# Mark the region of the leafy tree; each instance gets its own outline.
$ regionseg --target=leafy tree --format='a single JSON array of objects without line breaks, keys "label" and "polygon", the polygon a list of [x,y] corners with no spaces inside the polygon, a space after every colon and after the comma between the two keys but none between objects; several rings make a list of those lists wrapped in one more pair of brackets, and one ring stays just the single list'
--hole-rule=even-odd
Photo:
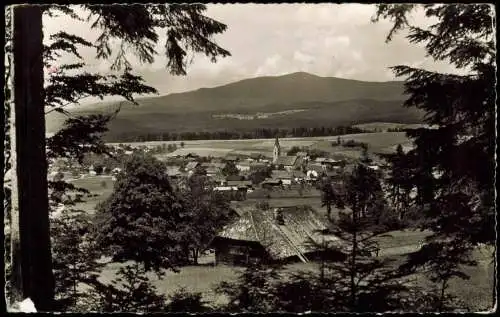
[{"label": "leafy tree", "polygon": [[[414,268],[428,263],[437,270],[438,281],[444,284],[450,275],[457,275],[454,263],[467,261],[473,246],[479,243],[493,244],[495,240],[494,219],[494,163],[495,95],[496,53],[493,6],[486,4],[457,4],[395,5],[385,4],[379,6],[376,18],[389,18],[395,23],[387,38],[388,42],[396,32],[403,29],[408,30],[407,38],[412,43],[424,45],[428,55],[437,61],[447,61],[463,74],[445,74],[402,65],[393,67],[395,75],[406,78],[405,87],[409,97],[404,106],[418,108],[426,113],[426,123],[432,127],[408,130],[406,134],[414,140],[415,148],[405,155],[415,160],[410,178],[417,189],[416,202],[426,220],[422,226],[435,232],[428,240],[429,248],[421,248],[419,256],[409,257]],[[407,17],[415,8],[421,8],[429,18],[437,19],[436,23],[424,28],[411,25]],[[450,251],[450,256],[441,257],[439,253],[431,250]],[[441,268],[450,268],[447,274],[440,274]],[[462,261],[458,261],[457,249],[461,251]],[[437,260],[441,264],[432,266]]]},{"label": "leafy tree", "polygon": [[368,146],[362,146],[362,149],[360,161],[365,164],[370,164],[372,161],[369,156],[368,151]]},{"label": "leafy tree", "polygon": [[287,153],[287,155],[291,156],[295,155],[302,150],[301,149],[301,148],[297,146],[292,146],[292,147]]},{"label": "leafy tree", "polygon": [[193,175],[188,182],[188,186],[183,190],[179,194],[183,202],[186,213],[181,223],[178,224],[178,230],[184,237],[181,239],[185,254],[186,259],[192,258],[194,264],[198,264],[198,259],[201,252],[205,249],[216,234],[229,221],[229,202],[223,195],[216,191],[213,191],[209,179],[203,175]]},{"label": "leafy tree", "polygon": [[239,175],[239,171],[234,162],[230,161],[228,161],[225,165],[222,170],[222,174],[225,176]]},{"label": "leafy tree", "polygon": [[197,292],[193,293],[189,292],[184,288],[181,288],[167,298],[168,303],[166,306],[165,311],[171,313],[187,312],[192,313],[198,313],[209,312],[211,309],[203,299],[202,293]]},{"label": "leafy tree", "polygon": [[198,176],[206,176],[203,178],[206,178],[207,172],[206,170],[203,166],[199,165],[195,167],[193,171],[193,180],[197,180],[198,178]]},{"label": "leafy tree", "polygon": [[260,167],[253,170],[249,176],[249,178],[252,182],[254,184],[259,184],[263,182],[266,178],[270,178],[272,174],[272,168],[271,166],[268,166],[264,167]]},{"label": "leafy tree", "polygon": [[147,271],[144,266],[137,263],[121,266],[117,273],[117,277],[108,284],[97,282],[95,285],[96,299],[97,305],[101,311],[108,312],[137,312],[141,313],[154,312],[158,312],[165,309],[166,299],[164,295],[159,295],[155,286],[151,283],[146,275]]},{"label": "leafy tree", "polygon": [[71,208],[66,208],[60,215],[51,220],[52,240],[53,265],[55,280],[56,310],[63,311],[83,311],[89,307],[80,308],[81,302],[86,299],[87,295],[79,289],[82,283],[88,286],[92,286],[94,282],[91,282],[99,276],[103,265],[95,261],[100,257],[99,251],[92,238],[93,225],[92,220],[84,211],[75,210]]},{"label": "leafy tree", "polygon": [[164,164],[153,157],[145,154],[134,154],[126,164],[123,174],[118,175],[113,192],[109,198],[98,207],[98,212],[101,218],[97,240],[99,245],[105,254],[112,256],[113,260],[121,262],[132,260],[144,265],[145,269],[158,271],[162,268],[175,269],[182,257],[180,250],[182,239],[182,234],[178,229],[178,224],[182,222],[183,215],[183,207],[173,191]]},{"label": "leafy tree", "polygon": [[275,283],[281,276],[279,267],[270,266],[266,267],[258,265],[251,265],[240,275],[236,281],[232,282],[221,282],[215,289],[217,293],[224,294],[229,300],[228,304],[220,308],[221,311],[242,313],[243,312],[262,313],[275,311],[278,306],[275,294]]},{"label": "leafy tree", "polygon": [[[17,140],[18,146],[26,149],[26,155],[20,155],[18,164],[26,167],[19,177],[27,179],[32,185],[20,187],[21,191],[34,189],[19,197],[31,197],[25,204],[33,204],[36,208],[21,206],[20,213],[26,215],[27,222],[21,225],[28,229],[32,222],[36,230],[26,229],[21,231],[20,235],[26,235],[25,241],[37,249],[36,270],[41,270],[30,277],[30,264],[26,262],[30,257],[18,257],[18,238],[11,240],[15,247],[13,265],[16,269],[13,275],[13,286],[18,293],[23,292],[33,299],[37,308],[50,310],[52,299],[52,288],[50,264],[48,219],[46,187],[44,108],[50,109],[46,113],[53,111],[68,113],[63,109],[68,105],[78,103],[82,98],[119,95],[132,102],[134,93],[151,93],[155,90],[142,84],[140,77],[132,75],[125,48],[130,46],[142,62],[152,63],[156,53],[154,47],[158,40],[157,30],[165,30],[168,36],[165,44],[168,70],[174,74],[186,74],[187,52],[203,53],[214,61],[221,56],[229,56],[228,52],[213,42],[211,37],[226,30],[226,26],[203,15],[205,5],[168,5],[127,6],[119,5],[106,6],[98,5],[81,5],[89,13],[89,21],[95,19],[90,28],[103,30],[96,44],[98,58],[113,59],[110,42],[116,38],[122,41],[112,65],[113,70],[125,69],[121,77],[85,73],[74,76],[70,74],[83,67],[83,63],[56,65],[61,52],[72,54],[81,60],[78,50],[79,46],[95,46],[82,38],[62,32],[50,36],[51,44],[43,45],[41,28],[42,14],[50,16],[61,13],[75,19],[82,20],[72,7],[50,5],[17,7],[13,17],[19,21],[16,25],[17,38],[29,37],[31,41],[15,50],[16,66],[26,72],[16,71],[16,86],[20,95],[16,99],[17,114],[33,116],[28,120],[20,120],[17,128],[30,134]],[[91,151],[98,152],[103,151],[100,136],[105,130],[105,125],[114,115],[93,115],[67,119],[65,128],[46,142],[49,148],[48,156],[78,156],[82,153]],[[51,75],[48,86],[44,88],[43,67],[52,68],[55,64],[59,70]],[[34,109],[26,110],[23,95],[25,91],[23,84],[33,88],[29,105]],[[21,284],[21,271],[25,280],[46,279],[34,284],[33,289]],[[22,162],[23,157],[30,158],[32,164],[41,164],[33,169],[29,168],[30,161]],[[31,122],[29,128],[24,128],[21,122]],[[13,234],[17,237],[19,230],[13,228]],[[21,64],[21,60],[28,61],[29,65]],[[40,58],[30,58],[27,53]],[[25,262],[22,267],[27,269],[21,269],[21,261]],[[28,235],[33,235],[32,241]],[[44,89],[45,94],[40,93]]]}]

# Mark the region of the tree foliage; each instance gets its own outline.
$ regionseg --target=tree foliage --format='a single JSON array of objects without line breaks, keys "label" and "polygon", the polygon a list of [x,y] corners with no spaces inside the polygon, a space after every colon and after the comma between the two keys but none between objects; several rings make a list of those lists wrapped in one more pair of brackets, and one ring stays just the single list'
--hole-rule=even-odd
[{"label": "tree foliage", "polygon": [[198,259],[201,254],[207,247],[210,242],[222,227],[230,220],[229,207],[229,202],[223,195],[216,191],[213,191],[210,181],[207,176],[193,174],[188,181],[188,185],[185,189],[180,191],[179,195],[185,209],[185,217],[178,224],[178,230],[184,237],[181,241],[185,251],[187,259],[191,258],[195,265],[198,263]]},{"label": "tree foliage", "polygon": [[97,239],[102,250],[116,261],[122,262],[132,260],[144,265],[146,270],[153,269],[157,271],[161,268],[174,269],[182,259],[180,245],[183,238],[182,232],[178,231],[178,224],[182,222],[184,215],[182,203],[175,194],[170,184],[165,165],[151,156],[143,154],[134,154],[126,164],[123,173],[118,175],[113,192],[109,198],[98,207],[98,212],[100,217],[99,232]]},{"label": "tree foliage", "polygon": [[230,161],[228,161],[223,168],[222,171],[221,171],[224,176],[230,176],[239,175],[239,171],[234,162]]},{"label": "tree foliage", "polygon": [[[341,200],[347,210],[341,212],[337,221],[333,222],[330,231],[341,240],[345,247],[341,247],[341,251],[348,255],[344,261],[328,261],[326,266],[321,268],[327,272],[321,272],[321,276],[335,289],[335,297],[341,311],[386,311],[395,309],[398,305],[398,293],[403,291],[405,287],[395,281],[399,276],[392,273],[391,260],[371,257],[378,253],[378,244],[375,238],[387,232],[388,228],[380,222],[376,210],[385,204],[380,195],[381,191],[380,182],[374,172],[362,164],[358,164],[351,175],[346,176],[344,193],[337,194],[337,200]],[[338,247],[327,243],[323,247],[327,250]]]},{"label": "tree foliage", "polygon": [[272,175],[272,166],[266,166],[264,167],[260,167],[253,170],[252,170],[250,176],[249,174],[249,179],[251,180],[253,184],[259,184],[263,182],[266,178],[270,178]]},{"label": "tree foliage", "polygon": [[[119,108],[108,114],[75,116],[66,110],[67,106],[77,104],[85,98],[96,97],[121,96],[125,100],[133,102],[136,95],[156,93],[155,89],[146,85],[140,76],[134,75],[127,54],[131,53],[139,57],[141,62],[152,63],[156,54],[153,47],[159,40],[158,32],[167,32],[165,47],[166,65],[169,72],[173,74],[186,74],[188,63],[188,53],[201,53],[209,57],[215,62],[218,57],[230,56],[229,52],[218,46],[212,39],[213,35],[223,32],[227,26],[204,15],[205,5],[89,5],[79,6],[88,14],[87,21],[91,22],[91,28],[101,30],[101,35],[96,43],[91,43],[85,39],[63,31],[47,36],[47,43],[41,43],[45,68],[52,70],[45,84],[45,113],[56,112],[64,114],[68,117],[62,129],[47,140],[49,163],[61,158],[81,163],[87,153],[110,154],[101,138],[107,130],[106,126],[118,112]],[[82,197],[85,192],[62,180],[49,183],[52,207],[62,204],[71,204]],[[116,73],[106,75],[88,72],[86,62],[79,53],[81,47],[95,47],[97,58],[112,60],[111,69]],[[59,5],[41,5],[42,13],[48,16],[65,15],[77,20],[86,21],[75,7]],[[59,63],[63,55],[75,57],[76,62],[65,64]],[[122,43],[117,46],[113,45],[113,40],[118,40]]]},{"label": "tree foliage", "polygon": [[[409,188],[410,183],[416,190],[416,203],[419,207],[425,220],[421,227],[433,230],[434,234],[428,240],[429,245],[412,256],[406,267],[419,267],[430,264],[437,277],[436,282],[442,283],[442,293],[451,276],[467,277],[458,273],[457,263],[467,262],[472,247],[480,243],[493,244],[495,240],[494,219],[495,214],[494,199],[494,186],[495,76],[496,72],[495,21],[493,6],[486,4],[439,4],[411,5],[385,4],[379,6],[376,19],[388,18],[395,22],[387,40],[397,31],[404,29],[408,31],[407,37],[410,43],[423,45],[428,55],[436,61],[447,61],[462,74],[447,74],[401,65],[392,68],[397,76],[405,78],[405,90],[409,96],[404,106],[422,109],[426,114],[425,120],[431,127],[408,130],[407,134],[414,140],[415,147],[404,156],[393,171],[393,179],[404,166],[406,174],[399,186]],[[417,8],[423,9],[426,16],[438,20],[426,28],[411,25],[407,16]],[[444,298],[444,294],[437,297]]]},{"label": "tree foliage", "polygon": [[79,312],[82,301],[85,301],[87,294],[81,290],[82,285],[90,286],[88,283],[99,276],[103,265],[95,261],[100,257],[99,250],[96,246],[93,237],[93,225],[91,217],[83,211],[67,208],[51,220],[52,242],[53,266],[55,281],[55,288],[57,305],[56,310],[66,311],[70,310]]},{"label": "tree foliage", "polygon": [[146,275],[147,271],[144,266],[138,263],[128,264],[118,269],[117,277],[110,282],[105,284],[96,281],[94,291],[94,301],[99,310],[105,312],[130,312],[143,313],[158,312],[165,309],[166,299],[164,295],[159,294],[157,289],[150,281]]},{"label": "tree foliage", "polygon": [[226,295],[230,303],[221,308],[222,311],[233,312],[241,312],[262,313],[275,311],[280,309],[279,308],[275,290],[275,284],[281,275],[279,267],[265,267],[261,265],[251,265],[240,275],[236,281],[232,282],[221,282],[216,288],[216,292]]}]

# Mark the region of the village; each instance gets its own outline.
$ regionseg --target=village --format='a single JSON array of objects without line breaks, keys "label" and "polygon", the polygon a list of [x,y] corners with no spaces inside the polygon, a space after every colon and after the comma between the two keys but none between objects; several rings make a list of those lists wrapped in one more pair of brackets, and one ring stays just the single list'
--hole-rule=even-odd
[{"label": "village", "polygon": [[[177,145],[151,145],[143,144],[135,146],[121,144],[110,146],[110,155],[126,157],[139,152],[152,154],[167,165],[167,172],[172,186],[181,186],[194,175],[204,175],[209,179],[210,190],[222,193],[230,202],[231,210],[234,220],[224,227],[206,246],[202,259],[215,265],[220,264],[243,266],[253,263],[288,263],[299,262],[306,263],[320,258],[316,249],[310,242],[319,243],[326,240],[338,244],[339,250],[343,247],[337,237],[326,233],[330,220],[336,217],[336,213],[327,214],[322,198],[321,183],[342,183],[342,176],[352,172],[355,165],[361,162],[382,178],[386,169],[382,161],[375,161],[367,157],[364,144],[359,144],[360,159],[332,157],[331,153],[311,150],[306,147],[294,146],[285,151],[280,144],[280,139],[275,137],[272,152],[266,153],[233,154],[216,157],[206,157],[189,152],[183,155],[176,154]],[[54,179],[75,177],[81,180],[102,177],[113,183],[122,169],[118,160],[114,160],[116,165],[103,163],[91,164],[86,172],[79,167],[78,172],[70,173],[65,162],[52,164],[50,176]],[[100,200],[104,200],[106,195],[94,194]],[[341,145],[342,141],[338,138],[333,145]],[[339,259],[343,258],[343,253],[339,251]],[[59,212],[65,208],[61,204]],[[378,254],[378,250],[374,250],[374,255]],[[347,141],[348,145],[355,142]]]},{"label": "village", "polygon": [[496,241],[495,144],[492,137],[495,126],[495,9],[489,4],[182,4],[13,5],[6,8],[5,114],[3,174],[5,274],[4,298],[8,312],[102,312],[163,313],[376,312],[475,312],[496,309]]}]

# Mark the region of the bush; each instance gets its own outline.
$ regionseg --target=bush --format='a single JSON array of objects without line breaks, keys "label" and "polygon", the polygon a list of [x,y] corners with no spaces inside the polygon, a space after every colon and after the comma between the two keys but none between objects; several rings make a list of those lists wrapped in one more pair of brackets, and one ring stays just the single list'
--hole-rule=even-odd
[{"label": "bush", "polygon": [[168,303],[165,308],[166,312],[173,313],[185,312],[194,313],[198,313],[210,311],[210,307],[208,307],[202,297],[202,293],[198,292],[192,293],[188,292],[185,288],[182,288],[168,297]]}]

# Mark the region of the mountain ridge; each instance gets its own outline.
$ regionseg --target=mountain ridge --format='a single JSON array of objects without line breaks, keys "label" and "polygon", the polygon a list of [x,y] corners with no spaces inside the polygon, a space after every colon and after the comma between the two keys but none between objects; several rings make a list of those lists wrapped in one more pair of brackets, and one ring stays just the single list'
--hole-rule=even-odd
[{"label": "mountain ridge", "polygon": [[[404,108],[403,103],[406,98],[402,81],[370,82],[332,77],[324,77],[304,72],[295,72],[290,74],[249,78],[211,88],[201,88],[185,92],[137,99],[139,107],[128,102],[122,103],[121,111],[110,125],[110,134],[123,133],[129,130],[153,133],[160,131],[189,131],[227,129],[246,130],[266,126],[286,127],[320,125],[324,126],[347,125],[354,123],[365,123],[380,120],[402,123],[421,123],[421,114],[414,109]],[[258,112],[274,113],[283,112],[290,112],[290,114],[252,120],[240,120],[232,118],[215,119],[213,115],[228,114],[252,114]],[[87,114],[113,110],[120,102],[106,102],[76,110],[76,114]],[[52,132],[56,128],[54,122],[48,122],[47,132]],[[298,109],[305,110],[300,112],[292,111]]]}]

